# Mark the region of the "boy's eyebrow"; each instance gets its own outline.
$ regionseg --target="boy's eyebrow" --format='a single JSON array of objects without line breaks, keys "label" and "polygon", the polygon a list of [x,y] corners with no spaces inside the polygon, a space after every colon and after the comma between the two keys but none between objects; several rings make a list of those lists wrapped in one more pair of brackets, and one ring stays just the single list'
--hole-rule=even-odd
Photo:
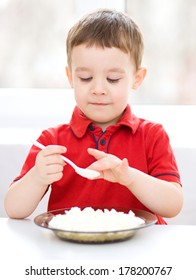
[{"label": "boy's eyebrow", "polygon": [[[117,68],[112,68],[108,70],[108,72],[112,72],[125,73],[124,69],[116,67]],[[85,67],[78,67],[74,70],[77,72],[85,71],[89,71],[92,69]]]},{"label": "boy's eyebrow", "polygon": [[90,71],[90,69],[86,67],[78,67],[74,70],[77,72],[84,71]]},{"label": "boy's eyebrow", "polygon": [[108,70],[108,72],[112,72],[125,73],[124,69],[120,68],[112,68]]}]

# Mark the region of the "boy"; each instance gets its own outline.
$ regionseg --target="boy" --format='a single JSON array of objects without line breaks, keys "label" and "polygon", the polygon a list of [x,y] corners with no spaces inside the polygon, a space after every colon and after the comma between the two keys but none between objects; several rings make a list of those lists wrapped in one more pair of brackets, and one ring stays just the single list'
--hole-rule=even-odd
[{"label": "boy", "polygon": [[[25,218],[33,212],[51,184],[51,192],[48,205],[48,210],[73,207],[73,206],[84,207],[88,206],[122,207],[136,208],[146,210],[156,214],[159,224],[165,223],[161,216],[170,217],[176,216],[181,209],[183,199],[179,174],[174,156],[170,146],[168,137],[162,126],[139,118],[132,114],[128,101],[129,93],[140,86],[146,74],[146,69],[141,67],[143,48],[143,42],[141,33],[138,27],[128,16],[112,10],[98,10],[86,16],[73,26],[67,36],[67,50],[68,66],[66,70],[70,84],[73,88],[77,105],[74,110],[70,123],[43,131],[37,141],[48,147],[41,151],[33,145],[31,149],[20,174],[13,182],[5,198],[5,206],[8,216],[15,218]],[[64,153],[79,166],[91,168],[100,172],[100,177],[94,180],[88,180],[76,174],[72,168],[64,163],[60,155]]]}]

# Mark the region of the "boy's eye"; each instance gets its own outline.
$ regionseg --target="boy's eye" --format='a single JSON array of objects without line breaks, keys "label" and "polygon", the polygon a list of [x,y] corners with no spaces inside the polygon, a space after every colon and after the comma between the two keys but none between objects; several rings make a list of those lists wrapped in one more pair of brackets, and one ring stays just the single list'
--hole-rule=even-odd
[{"label": "boy's eye", "polygon": [[115,79],[107,78],[107,81],[110,83],[116,83],[121,79]]},{"label": "boy's eye", "polygon": [[84,78],[80,77],[80,80],[84,82],[87,82],[92,80],[92,77]]}]

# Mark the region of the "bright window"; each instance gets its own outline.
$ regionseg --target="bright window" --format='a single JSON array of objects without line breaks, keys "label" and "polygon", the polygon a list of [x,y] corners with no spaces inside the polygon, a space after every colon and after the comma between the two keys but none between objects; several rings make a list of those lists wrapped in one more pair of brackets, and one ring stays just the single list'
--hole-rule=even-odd
[{"label": "bright window", "polygon": [[141,29],[144,36],[145,50],[143,63],[148,68],[148,74],[142,86],[132,97],[134,103],[147,104],[196,104],[195,84],[196,76],[196,38],[195,34],[196,18],[196,4],[195,0],[189,0],[185,1],[181,0],[150,0],[146,1],[140,0],[100,0],[96,1],[88,0],[49,0],[0,0],[0,88],[64,88],[69,87],[65,74],[66,57],[65,44],[66,35],[71,25],[80,17],[85,13],[94,9],[103,7],[116,9],[127,12],[134,19]]}]

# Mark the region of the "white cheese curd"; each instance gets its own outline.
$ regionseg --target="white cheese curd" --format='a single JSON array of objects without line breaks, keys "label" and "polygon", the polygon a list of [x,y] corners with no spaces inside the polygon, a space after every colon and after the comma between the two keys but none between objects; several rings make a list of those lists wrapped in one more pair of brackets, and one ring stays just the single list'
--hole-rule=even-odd
[{"label": "white cheese curd", "polygon": [[87,207],[82,210],[78,207],[73,207],[69,210],[65,211],[65,214],[59,214],[53,217],[51,221],[49,222],[49,226],[52,228],[69,231],[78,231],[93,232],[116,231],[123,230],[137,227],[145,223],[143,219],[136,217],[134,213],[130,210],[127,214],[123,212],[118,212],[114,209],[108,210],[109,209],[99,210],[101,209],[95,210],[91,207]]}]

